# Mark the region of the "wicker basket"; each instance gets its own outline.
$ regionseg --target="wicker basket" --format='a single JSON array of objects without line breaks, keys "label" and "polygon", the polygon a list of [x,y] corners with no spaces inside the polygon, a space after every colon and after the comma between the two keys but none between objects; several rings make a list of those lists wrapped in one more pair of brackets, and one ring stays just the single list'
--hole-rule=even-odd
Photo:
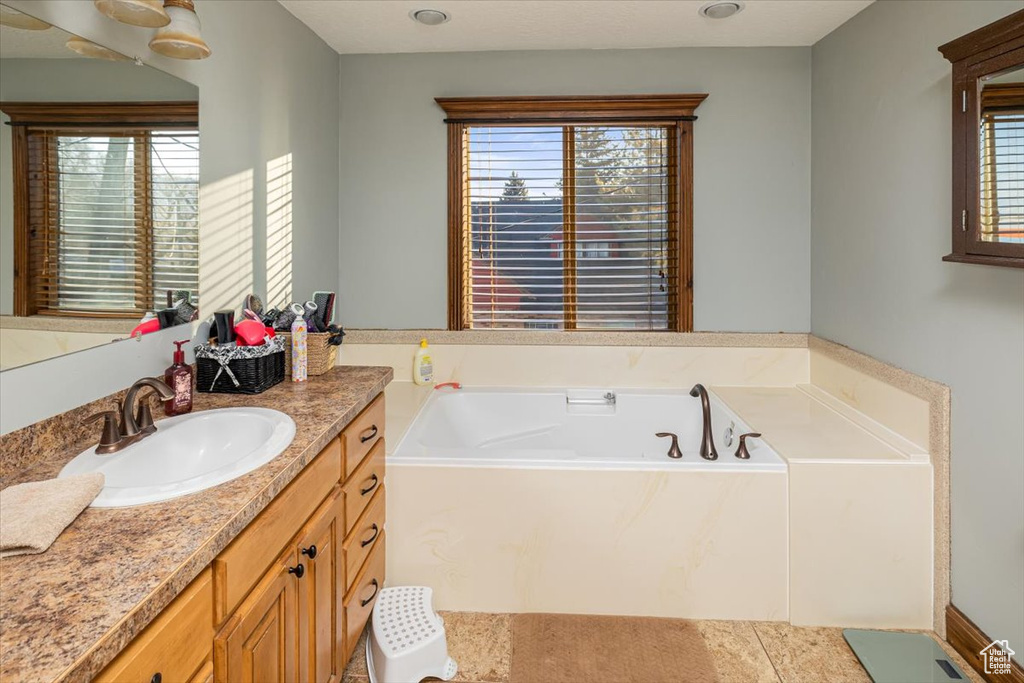
[{"label": "wicker basket", "polygon": [[[307,333],[307,376],[313,376],[322,375],[329,371],[336,363],[338,346],[327,344],[328,339],[334,334],[329,333]],[[292,364],[291,357],[291,333],[278,332],[277,336],[283,338],[285,342],[285,374],[290,377]]]},{"label": "wicker basket", "polygon": [[196,357],[197,372],[196,389],[202,392],[242,394],[258,394],[283,381],[285,376],[285,352],[280,349],[274,350],[268,349],[268,353],[252,357],[231,359],[227,364],[230,374],[222,369],[222,364],[214,357]]}]

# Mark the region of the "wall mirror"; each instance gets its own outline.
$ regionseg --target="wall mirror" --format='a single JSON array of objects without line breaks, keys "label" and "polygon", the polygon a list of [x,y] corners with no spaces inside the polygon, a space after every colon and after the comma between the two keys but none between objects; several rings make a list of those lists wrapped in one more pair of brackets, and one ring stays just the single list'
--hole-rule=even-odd
[{"label": "wall mirror", "polygon": [[6,6],[0,7],[0,371],[123,339],[132,335],[188,323],[199,314],[199,174],[198,87]]},{"label": "wall mirror", "polygon": [[1024,14],[1023,10],[939,47],[940,51],[953,65],[953,189],[952,252],[944,260],[989,265],[1024,267]]}]

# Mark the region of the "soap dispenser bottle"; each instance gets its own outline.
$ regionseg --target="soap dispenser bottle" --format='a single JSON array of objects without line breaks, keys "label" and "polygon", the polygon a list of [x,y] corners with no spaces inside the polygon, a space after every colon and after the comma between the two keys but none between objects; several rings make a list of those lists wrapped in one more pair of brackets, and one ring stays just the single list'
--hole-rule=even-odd
[{"label": "soap dispenser bottle", "polygon": [[176,346],[173,357],[173,364],[167,368],[164,374],[164,381],[172,389],[174,396],[165,402],[165,415],[172,416],[189,413],[193,407],[193,367],[185,363],[185,355],[181,345],[189,343],[189,339],[173,342]]},{"label": "soap dispenser bottle", "polygon": [[413,367],[413,379],[416,384],[421,385],[425,385],[433,382],[433,366],[432,359],[426,338],[420,340],[420,346],[415,355]]}]

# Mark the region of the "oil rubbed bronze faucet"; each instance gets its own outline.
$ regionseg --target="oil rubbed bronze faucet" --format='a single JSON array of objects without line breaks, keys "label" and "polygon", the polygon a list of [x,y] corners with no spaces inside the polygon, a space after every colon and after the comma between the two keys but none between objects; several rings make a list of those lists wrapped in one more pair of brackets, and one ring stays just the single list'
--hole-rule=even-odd
[{"label": "oil rubbed bronze faucet", "polygon": [[701,402],[703,423],[702,430],[702,438],[700,448],[700,454],[702,458],[713,461],[718,459],[718,454],[714,443],[712,430],[710,401],[706,390],[703,385],[698,383],[691,389],[690,394],[693,397],[699,397]]},{"label": "oil rubbed bronze faucet", "polygon": [[164,382],[156,378],[146,377],[135,382],[127,392],[122,406],[121,425],[121,438],[134,437],[140,434],[152,433],[155,429],[147,401],[140,404],[136,415],[134,410],[136,397],[140,391],[146,388],[151,388],[156,392],[161,401],[165,401],[174,397],[174,391]]},{"label": "oil rubbed bronze faucet", "polygon": [[659,432],[655,435],[660,438],[671,437],[671,444],[668,453],[667,452],[668,457],[676,459],[682,458],[682,453],[679,447],[677,434],[666,432]]},{"label": "oil rubbed bronze faucet", "polygon": [[758,438],[762,436],[760,433],[752,432],[743,434],[739,438],[739,445],[734,455],[737,458],[746,460],[751,458],[746,442],[746,438]]},{"label": "oil rubbed bronze faucet", "polygon": [[123,403],[119,406],[120,424],[116,424],[117,413],[113,411],[105,411],[95,414],[84,420],[83,425],[101,417],[104,418],[104,426],[101,438],[96,450],[96,454],[108,454],[117,452],[156,431],[148,401],[148,399],[139,403],[137,411],[133,410],[139,392],[148,388],[153,390],[161,400],[166,401],[174,396],[173,390],[165,383],[159,379],[146,377],[135,382],[126,394]]}]

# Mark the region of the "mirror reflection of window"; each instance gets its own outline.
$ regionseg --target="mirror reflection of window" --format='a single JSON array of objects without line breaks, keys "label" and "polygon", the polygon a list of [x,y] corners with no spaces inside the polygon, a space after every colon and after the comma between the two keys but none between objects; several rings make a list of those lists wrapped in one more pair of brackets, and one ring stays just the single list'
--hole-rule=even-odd
[{"label": "mirror reflection of window", "polygon": [[0,372],[128,337],[144,317],[162,329],[187,323],[198,314],[199,194],[198,88],[193,84],[3,5],[0,0]]},{"label": "mirror reflection of window", "polygon": [[983,242],[1024,243],[1024,69],[1017,69],[1008,73],[986,80],[981,91],[980,152],[980,235]]},{"label": "mirror reflection of window", "polygon": [[29,247],[50,279],[40,278],[37,294],[38,311],[108,312],[135,315],[165,306],[166,290],[198,290],[198,176],[199,148],[197,131],[127,130],[101,134],[30,131],[30,138],[38,135],[39,167],[29,174],[29,190],[37,215],[32,216],[33,232],[37,237]]}]

